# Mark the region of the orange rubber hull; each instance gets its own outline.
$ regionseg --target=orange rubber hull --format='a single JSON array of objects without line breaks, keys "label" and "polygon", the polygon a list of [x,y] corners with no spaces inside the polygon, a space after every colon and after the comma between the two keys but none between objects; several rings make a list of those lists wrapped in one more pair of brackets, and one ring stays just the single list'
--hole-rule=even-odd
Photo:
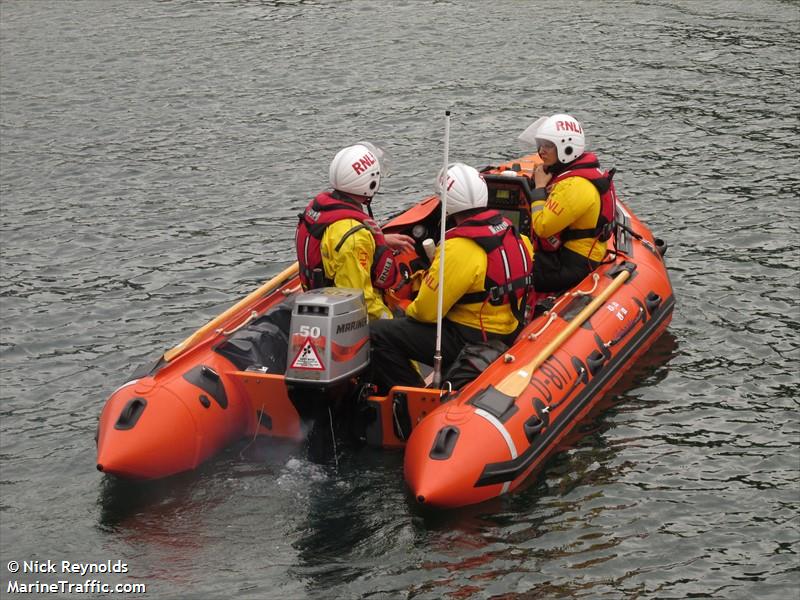
[{"label": "orange rubber hull", "polygon": [[[668,275],[657,243],[645,226],[623,208],[631,234],[615,242],[620,252],[611,264],[604,265],[557,301],[551,310],[531,321],[511,348],[479,377],[442,403],[438,389],[395,388],[385,397],[369,397],[372,418],[363,435],[372,446],[405,448],[404,474],[412,495],[424,505],[455,507],[484,501],[517,489],[557,447],[559,443],[664,331],[671,319],[674,300]],[[305,429],[281,373],[244,370],[218,351],[221,344],[255,315],[263,315],[300,290],[295,268],[289,268],[167,353],[151,368],[145,369],[111,395],[101,412],[97,440],[97,468],[102,472],[133,479],[158,479],[195,468],[240,438],[266,435],[302,440]],[[386,231],[407,232],[417,222],[438,218],[430,197],[385,225]],[[531,155],[489,171],[490,186],[506,186],[506,180],[490,177],[509,169],[528,173],[538,159]],[[413,293],[411,284],[397,287],[387,300],[395,306],[406,304]],[[519,222],[529,224],[528,204],[522,201],[516,206],[504,204],[503,208],[522,211]],[[410,263],[420,260],[416,255],[398,257]]]},{"label": "orange rubber hull", "polygon": [[[674,297],[663,259],[649,231],[634,216],[628,215],[632,229],[644,239],[630,238],[625,256],[600,268],[556,302],[552,309],[531,322],[508,351],[455,397],[431,412],[414,428],[405,449],[404,472],[409,488],[418,502],[439,507],[454,507],[481,502],[516,489],[557,449],[559,442],[587,415],[609,389],[663,333],[672,319]],[[546,353],[531,372],[526,371],[543,347],[564,332],[581,308],[599,296],[625,268],[630,273],[626,280],[602,302],[552,353]],[[576,290],[591,293],[574,296]],[[514,381],[524,380],[524,388]]]},{"label": "orange rubber hull", "polygon": [[194,469],[241,437],[264,434],[301,440],[299,416],[288,398],[282,375],[239,371],[233,363],[214,350],[227,337],[225,333],[244,323],[253,311],[262,312],[278,304],[298,289],[297,276],[289,273],[260,295],[230,315],[219,328],[210,328],[199,340],[169,361],[162,359],[151,368],[145,368],[129,382],[117,389],[107,401],[100,416],[97,437],[97,469],[105,473],[131,479],[157,479]]}]

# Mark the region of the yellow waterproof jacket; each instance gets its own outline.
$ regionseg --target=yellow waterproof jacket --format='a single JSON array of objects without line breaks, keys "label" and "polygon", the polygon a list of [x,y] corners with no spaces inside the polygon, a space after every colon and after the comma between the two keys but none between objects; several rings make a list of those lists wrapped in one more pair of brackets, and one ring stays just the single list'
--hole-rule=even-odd
[{"label": "yellow waterproof jacket", "polygon": [[353,219],[340,219],[326,228],[321,240],[320,249],[325,276],[334,282],[336,287],[346,287],[364,290],[367,309],[370,319],[392,318],[391,312],[385,304],[379,291],[372,287],[370,273],[376,248],[375,241],[368,229],[362,228],[349,235],[337,252],[336,247],[348,231],[361,223]]},{"label": "yellow waterproof jacket", "polygon": [[[542,238],[547,238],[561,232],[568,227],[575,229],[595,229],[601,208],[600,195],[596,187],[587,179],[576,176],[564,179],[556,183],[550,191],[546,200],[532,202],[532,228],[535,235]],[[568,249],[597,262],[603,261],[606,250],[606,243],[592,238],[582,238],[567,241],[563,244]]]},{"label": "yellow waterproof jacket", "polygon": [[[509,304],[495,306],[487,302],[464,304],[456,303],[464,294],[483,291],[488,261],[486,252],[473,240],[461,236],[445,240],[445,257],[443,302],[442,311],[446,318],[456,323],[488,332],[500,334],[509,334],[514,332],[518,324]],[[429,323],[436,322],[438,298],[440,251],[440,245],[436,250],[431,266],[425,274],[418,295],[406,310],[406,315],[419,321]],[[532,254],[531,240],[522,234],[523,242]]]}]

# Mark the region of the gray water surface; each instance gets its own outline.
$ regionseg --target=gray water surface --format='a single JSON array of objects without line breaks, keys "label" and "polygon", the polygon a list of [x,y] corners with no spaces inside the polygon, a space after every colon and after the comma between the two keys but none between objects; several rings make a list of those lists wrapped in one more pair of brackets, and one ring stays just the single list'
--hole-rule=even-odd
[{"label": "gray water surface", "polygon": [[[577,5],[539,2],[199,1],[0,1],[0,308],[0,596],[9,597],[8,582],[57,581],[56,575],[9,573],[9,561],[125,561],[128,573],[92,575],[101,581],[146,583],[148,596],[160,598],[604,598],[798,598],[800,427],[798,422],[800,287],[797,137],[800,5],[793,1],[598,0]],[[406,496],[399,452],[346,452],[337,469],[307,462],[295,446],[272,441],[242,442],[192,474],[145,486],[109,481],[94,469],[96,420],[106,398],[139,364],[153,359],[293,261],[295,214],[326,184],[328,162],[340,147],[365,138],[387,147],[394,166],[374,204],[381,220],[429,194],[442,157],[444,109],[452,110],[450,158],[479,166],[529,152],[516,137],[537,116],[566,110],[584,122],[591,147],[607,166],[616,166],[619,195],[670,247],[667,257],[678,306],[670,328],[524,492],[449,514],[424,512]]]}]

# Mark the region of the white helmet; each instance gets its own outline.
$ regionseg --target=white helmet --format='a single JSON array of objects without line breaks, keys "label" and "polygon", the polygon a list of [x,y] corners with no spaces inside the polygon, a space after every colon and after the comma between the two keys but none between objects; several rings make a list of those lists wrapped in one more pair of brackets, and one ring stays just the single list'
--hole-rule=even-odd
[{"label": "white helmet", "polygon": [[519,139],[538,145],[541,140],[546,140],[556,145],[558,158],[560,163],[567,163],[571,162],[583,154],[586,145],[585,138],[581,124],[570,115],[562,114],[557,114],[549,117],[541,117],[530,126],[520,135]]},{"label": "white helmet", "polygon": [[[486,183],[475,168],[461,163],[452,163],[448,165],[447,176],[446,212],[447,216],[467,210],[486,207],[488,202],[488,192]],[[437,176],[436,185],[436,191],[440,196],[443,190],[444,180],[442,168]]]},{"label": "white helmet", "polygon": [[384,154],[382,150],[367,142],[360,142],[341,150],[336,154],[329,167],[330,184],[336,190],[368,198],[372,198],[379,188],[381,180],[381,163]]}]

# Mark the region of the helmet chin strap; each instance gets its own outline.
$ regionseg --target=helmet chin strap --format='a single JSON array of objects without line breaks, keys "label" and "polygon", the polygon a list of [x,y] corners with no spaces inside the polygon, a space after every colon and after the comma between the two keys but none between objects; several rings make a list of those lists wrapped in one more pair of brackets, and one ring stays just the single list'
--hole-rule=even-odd
[{"label": "helmet chin strap", "polygon": [[372,197],[364,196],[356,196],[359,200],[366,208],[370,218],[374,220],[374,217],[371,206]]},{"label": "helmet chin strap", "polygon": [[372,198],[370,197],[345,192],[338,190],[334,190],[335,193],[341,195],[344,199],[361,204],[366,205],[370,218],[374,218],[371,207],[371,202]]}]

